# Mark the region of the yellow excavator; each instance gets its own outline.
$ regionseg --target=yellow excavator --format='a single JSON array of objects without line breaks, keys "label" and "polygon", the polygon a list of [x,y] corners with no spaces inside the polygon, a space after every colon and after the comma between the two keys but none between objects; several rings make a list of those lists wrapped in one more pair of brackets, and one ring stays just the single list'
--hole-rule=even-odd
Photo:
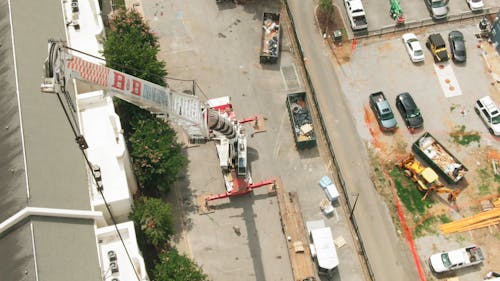
[{"label": "yellow excavator", "polygon": [[398,163],[396,165],[404,171],[405,175],[412,179],[416,183],[418,190],[425,193],[422,199],[423,201],[431,192],[440,193],[448,193],[448,202],[455,202],[462,189],[453,189],[446,187],[439,181],[439,177],[433,169],[429,167],[426,167],[417,160],[416,160],[414,155],[410,153],[407,157]]}]

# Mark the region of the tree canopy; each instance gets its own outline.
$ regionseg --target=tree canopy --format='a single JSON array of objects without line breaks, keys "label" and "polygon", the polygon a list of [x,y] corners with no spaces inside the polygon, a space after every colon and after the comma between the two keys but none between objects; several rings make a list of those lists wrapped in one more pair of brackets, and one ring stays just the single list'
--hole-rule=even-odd
[{"label": "tree canopy", "polygon": [[320,0],[319,5],[320,9],[321,9],[326,12],[331,11],[332,7],[333,9],[332,0]]},{"label": "tree canopy", "polygon": [[133,133],[129,136],[129,141],[131,149],[130,154],[134,160],[133,164],[137,179],[142,188],[147,187],[157,189],[163,192],[167,192],[172,183],[176,181],[180,172],[186,168],[187,164],[187,159],[182,150],[182,146],[176,141],[176,132],[163,121],[157,118],[151,119],[142,119],[134,118],[131,123]]},{"label": "tree canopy", "polygon": [[170,250],[170,251],[160,254],[160,262],[156,264],[154,271],[154,280],[159,281],[208,281],[208,277],[198,265],[187,257],[183,255],[178,253],[179,252],[175,249]]},{"label": "tree canopy", "polygon": [[143,196],[135,200],[135,205],[129,217],[134,221],[136,226],[138,226],[143,233],[148,243],[158,248],[164,248],[173,233],[173,225],[172,216],[170,208],[170,205],[157,198],[151,198]]},{"label": "tree canopy", "polygon": [[[158,191],[167,192],[171,184],[178,179],[180,172],[187,167],[187,160],[182,151],[182,146],[177,143],[175,131],[165,122],[158,119],[150,113],[135,106],[122,101],[116,101],[115,104],[119,113],[128,143],[130,154],[133,160],[134,170],[143,193],[150,195],[158,195]],[[103,54],[106,58],[108,66],[126,73],[160,85],[165,86],[166,66],[165,62],[158,60],[159,45],[158,40],[140,14],[133,10],[120,9],[113,15],[104,45]]]},{"label": "tree canopy", "polygon": [[133,10],[129,10],[119,9],[113,16],[110,22],[110,27],[107,33],[107,37],[103,44],[103,54],[106,59],[107,66],[159,85],[165,86],[166,66],[165,62],[157,59],[159,48],[158,38],[151,32],[149,25],[146,24],[140,14]]}]

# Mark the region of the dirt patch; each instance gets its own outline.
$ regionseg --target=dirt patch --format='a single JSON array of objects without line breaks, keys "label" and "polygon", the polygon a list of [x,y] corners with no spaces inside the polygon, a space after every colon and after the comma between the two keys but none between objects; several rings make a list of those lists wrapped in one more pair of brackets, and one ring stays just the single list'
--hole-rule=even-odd
[{"label": "dirt patch", "polygon": [[[350,61],[352,52],[352,46],[348,43],[349,41],[346,29],[342,20],[338,7],[332,6],[332,11],[328,12],[323,11],[319,6],[316,10],[316,18],[320,29],[323,33],[327,35],[326,39],[339,63],[345,63]],[[333,35],[334,31],[340,31],[342,36],[342,37],[340,42],[335,42]]]}]

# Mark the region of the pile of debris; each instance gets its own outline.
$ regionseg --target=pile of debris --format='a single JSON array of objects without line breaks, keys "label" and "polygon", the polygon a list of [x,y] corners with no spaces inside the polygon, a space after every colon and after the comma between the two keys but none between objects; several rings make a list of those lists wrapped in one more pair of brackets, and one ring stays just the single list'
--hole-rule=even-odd
[{"label": "pile of debris", "polygon": [[313,124],[311,116],[308,109],[304,106],[302,106],[297,103],[294,103],[290,105],[294,116],[295,124],[296,125],[295,129],[298,134],[302,136],[307,137],[312,133],[313,133]]},{"label": "pile of debris", "polygon": [[264,24],[263,28],[265,31],[265,36],[266,40],[267,50],[263,50],[266,51],[273,56],[277,56],[278,55],[279,47],[279,40],[278,38],[280,30],[279,29],[279,23],[276,22],[273,18],[269,17],[264,19]]}]

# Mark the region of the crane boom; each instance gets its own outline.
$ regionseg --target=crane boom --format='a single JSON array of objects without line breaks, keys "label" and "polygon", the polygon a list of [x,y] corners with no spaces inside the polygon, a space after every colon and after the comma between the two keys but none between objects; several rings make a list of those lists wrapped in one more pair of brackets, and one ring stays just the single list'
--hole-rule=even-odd
[{"label": "crane boom", "polygon": [[264,120],[256,116],[244,119],[240,122],[236,118],[229,97],[216,98],[202,102],[198,96],[178,93],[170,89],[88,60],[76,55],[77,51],[65,46],[63,42],[49,40],[49,54],[44,66],[44,77],[41,87],[42,93],[66,93],[66,79],[74,79],[84,82],[87,86],[79,85],[79,92],[83,93],[92,90],[106,90],[107,94],[127,101],[152,113],[169,120],[183,129],[191,140],[202,139],[215,141],[227,191],[225,195],[234,196],[249,192],[257,187],[268,184],[268,182],[253,183],[249,171],[247,161],[247,141],[243,124],[255,121],[254,129],[258,129],[257,120]]},{"label": "crane boom", "polygon": [[190,138],[207,138],[209,134],[209,129],[218,131],[229,139],[236,139],[235,124],[229,118],[212,109],[201,101],[197,96],[177,93],[170,89],[133,76],[84,59],[69,53],[67,47],[61,42],[49,41],[49,55],[45,65],[45,79],[41,86],[42,92],[53,93],[58,91],[65,86],[65,78],[73,78],[107,90],[108,94],[116,96],[147,110],[155,114],[162,114],[167,115],[169,120],[175,123],[184,129]]}]

